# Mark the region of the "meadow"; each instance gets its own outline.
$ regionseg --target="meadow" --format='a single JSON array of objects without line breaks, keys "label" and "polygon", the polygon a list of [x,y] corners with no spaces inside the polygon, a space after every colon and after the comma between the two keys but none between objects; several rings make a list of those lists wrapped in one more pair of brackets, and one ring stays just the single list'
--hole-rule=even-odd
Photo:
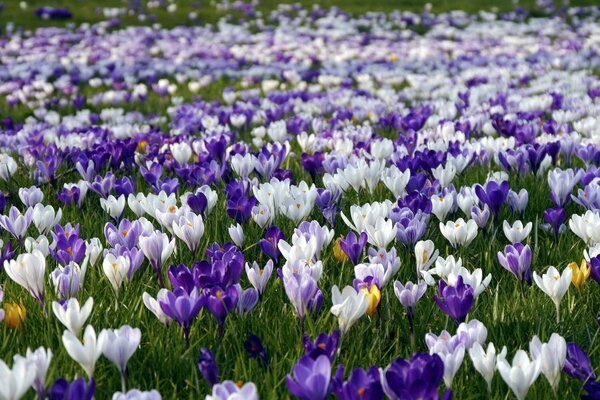
[{"label": "meadow", "polygon": [[[526,2],[493,4],[483,1],[432,1],[430,10],[417,1],[326,1],[279,5],[275,2],[60,1],[5,2],[0,18],[0,282],[0,382],[0,399],[37,398],[161,398],[166,399],[231,398],[229,392],[244,390],[237,398],[443,398],[600,398],[595,372],[600,364],[600,148],[599,9],[590,1],[572,1],[568,8]],[[67,8],[73,15],[62,20],[36,16],[37,7]],[[76,313],[74,298],[81,307],[92,297],[94,303],[88,319]],[[27,356],[25,352],[43,347],[47,351]],[[93,375],[94,390],[84,391]],[[416,352],[421,359],[407,363]]]}]

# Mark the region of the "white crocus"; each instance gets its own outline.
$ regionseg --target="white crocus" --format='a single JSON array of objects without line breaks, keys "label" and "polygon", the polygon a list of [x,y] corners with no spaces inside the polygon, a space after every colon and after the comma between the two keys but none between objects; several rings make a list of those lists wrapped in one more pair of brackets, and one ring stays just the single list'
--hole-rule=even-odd
[{"label": "white crocus", "polygon": [[532,227],[532,223],[528,222],[525,226],[519,219],[513,223],[512,227],[507,221],[503,221],[503,230],[506,237],[511,243],[522,243],[529,235],[531,231]]},{"label": "white crocus", "polygon": [[177,218],[172,223],[172,231],[178,238],[184,242],[192,254],[194,255],[200,243],[200,241],[204,233],[204,225],[202,217],[191,212],[186,212]]},{"label": "white crocus", "polygon": [[332,300],[333,304],[330,310],[332,314],[338,318],[341,334],[344,335],[348,332],[352,325],[365,314],[369,305],[369,299],[363,290],[358,292],[351,286],[346,286],[341,293],[337,285],[336,284],[332,290]]},{"label": "white crocus", "polygon": [[567,291],[571,282],[572,276],[572,268],[566,267],[561,274],[554,266],[550,266],[545,274],[540,276],[535,272],[533,272],[533,277],[536,284],[539,288],[551,298],[555,305],[557,317],[557,323],[560,323],[560,302]]},{"label": "white crocus", "polygon": [[77,299],[73,298],[69,299],[64,306],[57,302],[53,302],[52,305],[53,312],[56,317],[74,336],[78,336],[82,328],[92,311],[93,305],[93,297],[88,298],[82,308]]},{"label": "white crocus", "polygon": [[513,358],[512,365],[508,363],[503,353],[499,354],[497,358],[497,368],[503,379],[513,392],[518,400],[524,400],[530,387],[538,377],[540,373],[541,367],[539,360],[531,360],[525,351],[519,349]]},{"label": "white crocus", "polygon": [[560,380],[561,373],[566,360],[567,352],[567,344],[564,338],[557,333],[553,333],[547,343],[542,343],[536,334],[533,338],[529,345],[530,353],[533,359],[539,359],[541,364],[541,371],[550,384],[554,392],[557,391]]},{"label": "white crocus", "polygon": [[113,195],[109,195],[106,199],[100,198],[100,204],[103,210],[110,215],[111,218],[116,219],[120,218],[123,212],[126,202],[125,195],[121,194],[117,199]]},{"label": "white crocus", "polygon": [[15,282],[29,291],[32,296],[42,305],[44,301],[44,285],[46,265],[46,261],[44,255],[38,250],[33,250],[33,253],[23,253],[18,256],[16,260],[4,261],[4,268],[8,276]]},{"label": "white crocus", "polygon": [[[493,343],[488,343],[487,350],[484,350],[481,344],[476,341],[469,350],[469,355],[472,361],[474,367],[483,377],[487,384],[488,392],[491,392],[491,385],[496,368],[496,360],[497,356],[495,347]],[[505,346],[503,348],[498,356],[505,357],[507,350]]]},{"label": "white crocus", "polygon": [[243,245],[245,237],[244,234],[242,226],[238,223],[235,225],[231,225],[228,230],[229,235],[232,240],[237,247],[241,248]]},{"label": "white crocus", "polygon": [[105,274],[114,290],[117,297],[122,283],[126,278],[129,270],[130,265],[130,261],[129,257],[123,256],[114,257],[116,256],[112,253],[108,253],[105,258],[102,265],[104,274]]},{"label": "white crocus", "polygon": [[102,350],[104,346],[103,341],[96,337],[95,329],[90,324],[85,328],[83,340],[82,342],[68,330],[63,331],[62,341],[69,356],[83,368],[90,379],[93,375],[96,362],[102,353]]},{"label": "white crocus", "polygon": [[245,268],[246,274],[250,282],[254,288],[258,291],[259,295],[263,294],[273,270],[274,265],[272,260],[269,260],[262,270],[256,262],[255,260],[252,264],[252,268],[246,261]]},{"label": "white crocus", "polygon": [[439,227],[442,234],[450,243],[455,248],[462,246],[468,246],[474,239],[477,235],[477,225],[475,221],[471,219],[466,222],[461,218],[460,218],[455,221],[449,221],[445,224],[440,222]]},{"label": "white crocus", "polygon": [[395,239],[397,231],[397,227],[393,223],[391,219],[380,217],[375,223],[374,225],[366,225],[365,227],[368,238],[368,242],[373,245],[379,248],[384,249]]},{"label": "white crocus", "polygon": [[23,358],[14,362],[12,369],[7,366],[3,360],[0,360],[0,388],[0,400],[18,400],[23,397],[33,383],[36,377],[36,369],[31,367]]}]

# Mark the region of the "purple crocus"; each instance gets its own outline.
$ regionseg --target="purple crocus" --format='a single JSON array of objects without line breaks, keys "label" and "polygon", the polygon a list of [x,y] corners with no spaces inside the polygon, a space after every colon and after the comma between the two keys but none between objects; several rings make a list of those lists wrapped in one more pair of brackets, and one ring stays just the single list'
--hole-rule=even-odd
[{"label": "purple crocus", "polygon": [[481,202],[488,206],[494,217],[495,224],[497,224],[500,208],[506,200],[510,188],[507,180],[500,183],[490,179],[484,186],[477,184],[475,187],[475,192]]},{"label": "purple crocus", "polygon": [[567,343],[567,354],[565,363],[563,367],[564,372],[572,377],[581,381],[596,380],[596,374],[595,374],[588,355],[574,342]]},{"label": "purple crocus", "polygon": [[265,349],[260,339],[255,335],[251,334],[245,342],[244,340],[244,347],[248,353],[248,354],[251,359],[257,359],[262,366],[268,366],[268,357]]},{"label": "purple crocus", "polygon": [[218,286],[211,287],[206,296],[206,307],[215,318],[218,326],[219,336],[223,336],[223,327],[226,319],[230,312],[234,311],[237,304],[238,298],[238,292],[235,286],[232,285],[224,289]]},{"label": "purple crocus", "polygon": [[343,381],[344,368],[341,364],[333,380],[333,391],[338,399],[343,400],[379,400],[384,398],[384,394],[381,382],[381,376],[379,368],[373,366],[366,371],[361,368],[354,369],[347,380]]},{"label": "purple crocus", "polygon": [[476,222],[477,226],[481,229],[485,229],[488,223],[490,215],[490,211],[488,206],[484,204],[483,210],[477,206],[473,206],[471,209],[471,218]]},{"label": "purple crocus", "polygon": [[188,205],[194,213],[199,215],[205,213],[207,206],[208,202],[206,197],[203,192],[199,192],[195,194],[190,194],[187,198],[187,203]]},{"label": "purple crocus", "polygon": [[303,344],[306,355],[316,360],[319,356],[324,355],[328,357],[331,363],[333,363],[336,356],[338,347],[340,331],[336,328],[330,336],[325,333],[321,333],[314,342],[311,341],[309,336],[305,333],[303,337]]},{"label": "purple crocus", "polygon": [[209,349],[205,348],[201,348],[199,357],[197,361],[197,366],[200,372],[206,381],[209,387],[211,388],[219,382],[219,372],[214,355]]},{"label": "purple crocus", "polygon": [[266,232],[265,239],[261,239],[259,242],[259,246],[264,253],[271,258],[277,263],[281,254],[278,247],[279,240],[286,240],[285,235],[276,227],[269,227]]},{"label": "purple crocus", "polygon": [[30,225],[33,219],[33,208],[28,208],[25,213],[21,213],[16,207],[12,206],[9,211],[8,215],[0,215],[0,226],[4,229],[14,237],[20,242],[22,241],[25,236]]},{"label": "purple crocus", "polygon": [[561,232],[561,227],[566,219],[566,213],[564,208],[558,207],[556,208],[550,208],[544,211],[544,220],[548,223],[552,230],[556,238]]},{"label": "purple crocus", "polygon": [[184,264],[180,264],[177,266],[171,265],[169,269],[167,275],[173,289],[182,288],[189,294],[195,287],[195,283],[194,278],[190,270]]},{"label": "purple crocus", "polygon": [[67,266],[70,262],[74,262],[79,265],[80,265],[84,258],[86,253],[86,242],[79,238],[79,223],[73,228],[69,222],[64,228],[59,225],[55,225],[54,230],[51,234],[55,243],[55,247],[49,249],[51,256],[57,261],[63,265]]},{"label": "purple crocus", "polygon": [[189,332],[191,324],[203,307],[206,301],[205,296],[199,294],[197,289],[195,287],[189,294],[181,287],[172,291],[167,291],[164,297],[159,300],[160,307],[164,313],[172,319],[176,321],[183,327],[184,337],[186,343],[186,347],[189,347]]},{"label": "purple crocus", "polygon": [[331,366],[328,356],[322,355],[315,360],[307,356],[303,356],[294,367],[292,372],[293,377],[288,374],[286,378],[286,384],[291,395],[302,400],[323,400],[328,396],[331,391],[330,379],[331,377]]},{"label": "purple crocus", "polygon": [[57,199],[66,206],[70,207],[78,205],[81,195],[81,190],[76,186],[74,185],[70,187],[66,187],[59,191],[56,195]]},{"label": "purple crocus", "polygon": [[589,266],[591,270],[590,276],[593,279],[598,283],[600,284],[600,256],[596,256],[596,257],[591,258],[589,262]]},{"label": "purple crocus", "polygon": [[358,264],[359,262],[367,242],[368,238],[366,232],[361,232],[358,238],[354,232],[350,232],[346,237],[340,241],[340,246],[342,250],[348,257],[354,265]]},{"label": "purple crocus", "polygon": [[434,299],[439,308],[450,317],[453,318],[457,325],[464,321],[474,304],[474,290],[470,285],[463,283],[463,277],[459,276],[454,286],[447,285],[445,281],[440,280],[438,286],[439,296],[435,294]]},{"label": "purple crocus", "polygon": [[302,325],[307,311],[309,302],[314,298],[318,291],[317,283],[309,273],[303,272],[299,272],[283,277],[283,282],[286,293],[295,310],[297,316]]},{"label": "purple crocus", "polygon": [[422,212],[421,210],[414,212],[408,207],[396,208],[392,210],[391,218],[395,224],[397,230],[396,239],[405,245],[412,248],[423,236],[425,234],[430,217],[430,214]]},{"label": "purple crocus", "polygon": [[142,224],[138,221],[131,222],[126,219],[122,219],[117,227],[111,223],[107,223],[104,228],[104,234],[107,241],[110,245],[114,247],[118,245],[124,246],[129,249],[137,246],[140,237],[143,232]]},{"label": "purple crocus", "polygon": [[65,378],[58,378],[50,388],[48,389],[47,394],[51,400],[90,400],[94,397],[95,391],[95,382],[92,377],[87,384],[84,379],[80,377],[69,383]]},{"label": "purple crocus", "polygon": [[444,372],[444,364],[441,358],[436,354],[431,355],[424,353],[416,353],[411,357],[410,361],[399,358],[392,363],[381,372],[381,382],[384,392],[391,400],[416,399],[438,399],[438,388],[442,381]]},{"label": "purple crocus", "polygon": [[519,243],[509,245],[505,246],[504,253],[498,251],[497,256],[501,266],[513,274],[519,281],[524,282],[528,285],[532,285],[532,272],[531,268],[532,256],[532,252],[530,246]]}]

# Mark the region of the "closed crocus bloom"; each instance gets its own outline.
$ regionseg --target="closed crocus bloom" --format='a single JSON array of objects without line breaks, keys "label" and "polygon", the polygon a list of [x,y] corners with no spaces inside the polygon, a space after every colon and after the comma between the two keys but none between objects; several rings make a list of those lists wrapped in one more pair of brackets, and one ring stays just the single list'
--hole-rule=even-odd
[{"label": "closed crocus bloom", "polygon": [[152,297],[145,291],[142,296],[143,302],[147,309],[151,311],[159,320],[162,324],[168,324],[172,319],[164,313],[160,305],[161,299],[165,299],[168,290],[163,288],[159,290],[157,298]]},{"label": "closed crocus bloom", "polygon": [[539,375],[541,370],[541,364],[540,360],[531,360],[525,351],[519,349],[513,358],[512,365],[508,363],[503,353],[499,354],[497,358],[497,368],[503,379],[519,400],[524,400],[530,387],[535,381]]},{"label": "closed crocus bloom", "polygon": [[336,284],[332,290],[332,300],[333,304],[331,308],[331,313],[338,317],[339,325],[342,335],[345,335],[356,321],[366,313],[370,303],[369,297],[362,291],[358,292],[351,286],[346,286],[341,293]]},{"label": "closed crocus bloom", "polygon": [[231,225],[228,230],[228,232],[232,240],[236,245],[237,246],[241,248],[243,246],[244,240],[245,239],[243,229],[242,227],[239,223],[235,225]]},{"label": "closed crocus bloom", "polygon": [[14,174],[17,169],[17,164],[14,159],[10,156],[4,153],[0,153],[0,178],[4,180],[4,181],[8,181],[10,177]]},{"label": "closed crocus bloom", "polygon": [[520,243],[524,241],[529,235],[531,231],[532,227],[532,223],[530,222],[525,225],[525,227],[519,219],[513,223],[512,227],[507,221],[503,221],[503,230],[506,237],[511,243]]},{"label": "closed crocus bloom", "polygon": [[395,238],[397,230],[391,219],[380,217],[374,225],[367,225],[365,226],[368,238],[368,242],[375,246],[379,248],[386,248]]},{"label": "closed crocus bloom", "polygon": [[427,284],[434,284],[435,281],[428,271],[430,267],[438,258],[439,250],[435,249],[434,243],[430,239],[425,241],[418,241],[415,245],[414,249],[416,262],[416,267],[417,275],[419,279],[423,278]]},{"label": "closed crocus bloom", "polygon": [[474,239],[477,235],[477,224],[472,219],[466,222],[460,217],[457,221],[448,221],[446,224],[440,223],[439,227],[442,234],[450,243],[455,248],[462,246],[468,246]]},{"label": "closed crocus bloom", "polygon": [[[107,358],[116,365],[123,379],[124,379],[128,361],[139,346],[141,338],[141,331],[137,328],[132,328],[128,325],[124,325],[117,330],[105,329],[100,332],[98,339],[101,344],[102,342],[102,352],[106,358]],[[121,390],[125,390],[124,386]]]},{"label": "closed crocus bloom", "polygon": [[255,260],[252,264],[251,268],[247,262],[245,265],[245,269],[248,279],[252,285],[258,292],[261,297],[265,290],[273,270],[273,261],[269,260],[266,264],[264,268],[261,269]]},{"label": "closed crocus bloom", "polygon": [[26,311],[25,307],[21,304],[11,303],[5,303],[3,308],[4,310],[4,324],[13,329],[21,329],[26,317]]},{"label": "closed crocus bloom", "polygon": [[179,165],[185,164],[189,161],[192,156],[192,150],[190,146],[187,142],[182,141],[178,143],[174,143],[170,145],[170,149],[174,159],[175,159]]},{"label": "closed crocus bloom", "polygon": [[126,202],[125,195],[121,194],[117,199],[113,195],[109,195],[106,199],[102,198],[100,200],[100,204],[103,210],[108,214],[114,219],[119,219],[123,212]]},{"label": "closed crocus bloom", "polygon": [[202,217],[191,212],[187,212],[182,215],[172,223],[172,228],[173,232],[178,238],[184,242],[194,257],[205,229]]},{"label": "closed crocus bloom", "polygon": [[572,377],[581,381],[592,381],[596,380],[596,375],[588,355],[574,342],[567,343],[567,354],[563,369],[565,373]]},{"label": "closed crocus bloom", "polygon": [[212,387],[212,394],[206,396],[205,400],[236,400],[240,399],[249,400],[258,400],[258,393],[255,384],[252,382],[248,382],[240,386],[232,381],[225,381]]},{"label": "closed crocus bloom", "polygon": [[572,269],[572,283],[577,289],[581,289],[584,284],[590,276],[592,271],[587,261],[584,258],[578,266],[576,262],[572,262],[568,264],[568,268]]},{"label": "closed crocus bloom", "polygon": [[26,235],[28,229],[32,221],[33,217],[33,208],[28,208],[25,213],[21,213],[16,207],[12,206],[9,211],[8,215],[0,215],[0,226],[8,232],[18,240],[22,240]]},{"label": "closed crocus bloom", "polygon": [[563,337],[555,333],[553,333],[547,343],[542,343],[538,337],[534,336],[529,346],[531,357],[535,360],[539,359],[541,364],[541,371],[550,384],[555,393],[560,382],[560,375],[566,360],[567,352],[567,343]]},{"label": "closed crocus bloom", "polygon": [[292,396],[302,400],[324,400],[328,395],[330,391],[331,365],[328,357],[323,354],[314,360],[308,356],[303,356],[294,367],[292,372],[293,376],[287,375],[286,380],[288,390]]},{"label": "closed crocus bloom", "polygon": [[5,400],[18,400],[22,398],[34,382],[36,375],[36,369],[31,367],[24,358],[18,360],[15,360],[12,369],[7,366],[4,361],[0,360],[0,382],[3,382],[0,386],[0,399]]},{"label": "closed crocus bloom", "polygon": [[97,339],[94,328],[90,325],[85,328],[83,340],[82,342],[68,330],[64,331],[62,337],[62,341],[69,356],[83,368],[90,379],[93,375],[96,362],[102,353],[104,343]]},{"label": "closed crocus bloom", "polygon": [[50,230],[54,226],[59,223],[62,217],[62,209],[59,208],[55,211],[53,207],[49,205],[44,207],[42,204],[36,204],[33,209],[32,217],[33,223],[38,230],[41,235],[46,235]]},{"label": "closed crocus bloom", "polygon": [[520,281],[526,282],[530,286],[532,282],[532,272],[531,270],[532,254],[531,248],[527,245],[523,246],[520,242],[513,245],[507,245],[505,248],[504,253],[498,251],[497,256],[501,266],[510,272]]},{"label": "closed crocus bloom", "polygon": [[424,294],[426,292],[427,286],[424,282],[418,283],[420,284],[415,284],[409,281],[404,285],[398,281],[394,281],[394,290],[395,294],[399,301],[407,310],[411,312],[415,310],[416,305],[419,300]]},{"label": "closed crocus bloom", "polygon": [[535,271],[533,274],[534,281],[539,288],[550,297],[555,304],[557,315],[557,323],[560,323],[560,302],[567,291],[571,282],[572,276],[572,269],[567,267],[563,270],[562,274],[553,266],[551,266],[546,273],[539,277]]},{"label": "closed crocus bloom", "polygon": [[431,355],[423,353],[414,353],[410,360],[399,358],[385,368],[381,373],[381,383],[386,396],[392,400],[417,399],[438,399],[438,387],[442,381],[444,373],[444,364],[439,356],[436,354]]},{"label": "closed crocus bloom", "polygon": [[[472,361],[474,367],[483,377],[487,384],[488,392],[491,392],[491,385],[496,368],[496,350],[494,344],[490,342],[485,350],[479,342],[475,342],[469,350],[469,355]],[[499,355],[500,356],[505,357],[507,350],[505,346]]]},{"label": "closed crocus bloom", "polygon": [[164,288],[164,279],[162,271],[162,267],[167,259],[172,255],[175,247],[175,239],[169,240],[167,235],[159,231],[155,231],[146,236],[141,236],[139,240],[139,246],[142,251],[152,266],[158,278],[160,286]]},{"label": "closed crocus bloom", "polygon": [[74,336],[78,336],[83,326],[90,315],[93,307],[93,297],[88,298],[83,307],[80,307],[78,300],[75,297],[70,299],[63,305],[57,302],[53,302],[52,305],[53,312],[56,317]]},{"label": "closed crocus bloom", "polygon": [[37,186],[32,186],[28,188],[19,188],[18,193],[20,199],[26,207],[33,207],[38,204],[42,202],[44,197],[43,193]]},{"label": "closed crocus bloom", "polygon": [[15,364],[19,362],[25,362],[27,366],[35,371],[35,378],[32,386],[40,399],[44,397],[45,382],[47,373],[52,357],[52,351],[43,347],[40,347],[34,351],[27,349],[25,357],[16,354],[14,357]]},{"label": "closed crocus bloom", "polygon": [[459,276],[454,286],[447,285],[443,280],[440,280],[438,286],[438,295],[434,295],[434,300],[440,309],[449,316],[454,319],[457,324],[463,322],[473,306],[474,302],[474,289],[468,285],[463,283],[463,277]]},{"label": "closed crocus bloom", "polygon": [[103,264],[103,271],[106,276],[114,290],[117,297],[118,297],[120,287],[127,276],[129,270],[130,262],[129,257],[120,256],[116,257],[114,254],[108,253],[105,258]]},{"label": "closed crocus bloom", "polygon": [[371,280],[358,283],[356,288],[367,295],[369,302],[366,313],[371,318],[374,316],[377,309],[381,300],[381,292],[375,283]]},{"label": "closed crocus bloom", "polygon": [[39,250],[35,250],[31,253],[23,253],[18,256],[16,260],[4,261],[4,268],[8,276],[15,282],[27,290],[40,304],[44,308],[44,286],[46,263],[45,257]]},{"label": "closed crocus bloom", "polygon": [[344,238],[341,236],[334,241],[333,249],[333,253],[336,260],[340,262],[344,262],[349,259],[349,258],[342,248],[341,243]]}]

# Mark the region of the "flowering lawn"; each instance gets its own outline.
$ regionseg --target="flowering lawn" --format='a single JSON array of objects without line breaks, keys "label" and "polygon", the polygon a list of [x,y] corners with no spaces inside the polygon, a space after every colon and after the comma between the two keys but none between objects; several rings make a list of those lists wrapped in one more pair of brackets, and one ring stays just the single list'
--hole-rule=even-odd
[{"label": "flowering lawn", "polygon": [[0,47],[0,400],[25,398],[54,399],[253,399],[257,398],[352,399],[600,398],[600,129],[600,7],[560,7],[540,1],[534,6],[467,13],[424,8],[411,1],[404,12],[381,0],[369,14],[362,2],[349,2],[348,10],[301,5],[272,7],[240,2],[199,5],[189,1],[98,2],[98,8],[60,0],[53,6],[8,2]]}]

